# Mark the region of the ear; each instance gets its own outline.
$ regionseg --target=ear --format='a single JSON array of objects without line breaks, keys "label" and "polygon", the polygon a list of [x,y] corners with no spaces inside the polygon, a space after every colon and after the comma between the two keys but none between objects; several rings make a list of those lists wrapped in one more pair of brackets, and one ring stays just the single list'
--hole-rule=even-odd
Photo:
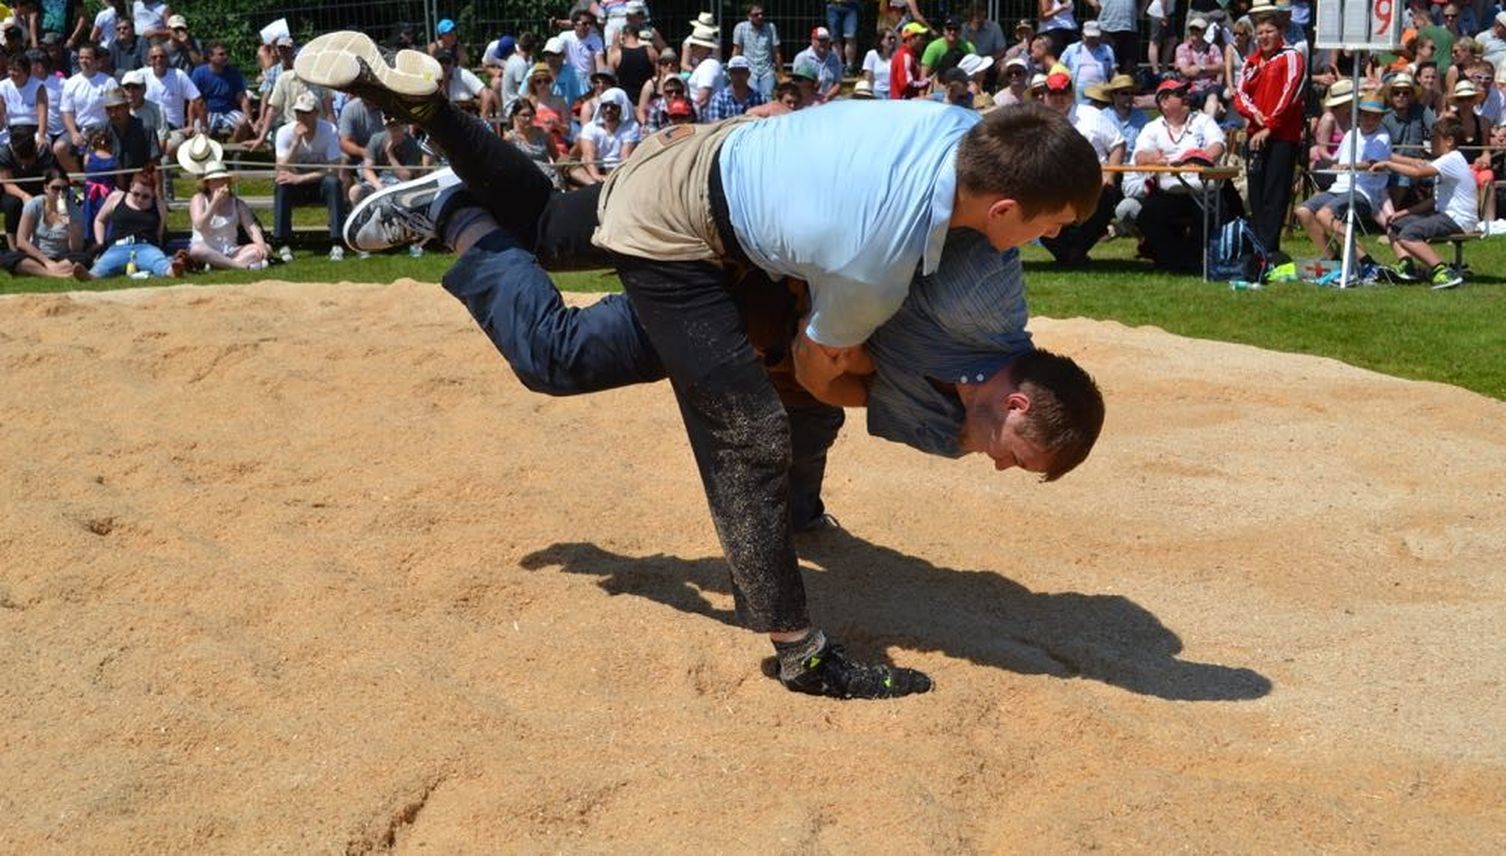
[{"label": "ear", "polygon": [[1019,204],[1016,200],[1006,197],[1001,197],[990,204],[988,210],[988,218],[991,220],[1004,217],[1008,215],[1010,211],[1017,209]]},{"label": "ear", "polygon": [[1004,403],[1006,411],[1019,411],[1022,415],[1028,413],[1032,405],[1031,399],[1027,393],[1020,391],[1016,391],[1009,394],[1005,397]]}]

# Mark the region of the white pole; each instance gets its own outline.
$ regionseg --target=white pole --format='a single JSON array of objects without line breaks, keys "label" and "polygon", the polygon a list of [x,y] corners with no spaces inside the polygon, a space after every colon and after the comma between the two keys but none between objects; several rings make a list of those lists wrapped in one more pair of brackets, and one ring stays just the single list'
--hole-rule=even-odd
[{"label": "white pole", "polygon": [[1348,144],[1346,171],[1349,179],[1348,199],[1346,217],[1346,232],[1342,252],[1340,287],[1345,289],[1351,285],[1351,275],[1357,272],[1351,270],[1351,263],[1355,241],[1355,231],[1356,219],[1354,202],[1357,190],[1357,180],[1356,163],[1358,159],[1359,130],[1359,114],[1361,67],[1362,62],[1367,61],[1367,51],[1356,52],[1353,68],[1353,95],[1351,101],[1351,128],[1345,138]]}]

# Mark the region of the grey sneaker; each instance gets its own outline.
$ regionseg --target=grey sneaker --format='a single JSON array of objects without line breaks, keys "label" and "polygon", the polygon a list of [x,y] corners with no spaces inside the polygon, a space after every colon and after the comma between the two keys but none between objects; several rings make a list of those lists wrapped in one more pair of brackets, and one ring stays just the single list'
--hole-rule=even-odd
[{"label": "grey sneaker", "polygon": [[304,46],[295,60],[295,70],[301,79],[309,83],[345,91],[379,107],[386,114],[399,116],[410,122],[424,123],[444,101],[438,85],[442,75],[442,68],[438,61],[426,53],[413,50],[399,50],[390,64],[373,40],[362,32],[338,31],[317,37]]},{"label": "grey sneaker", "polygon": [[435,238],[447,204],[464,185],[450,168],[433,171],[425,176],[384,188],[369,195],[354,207],[347,219],[344,228],[344,240],[351,248],[361,252],[377,252],[400,246],[419,244]]}]

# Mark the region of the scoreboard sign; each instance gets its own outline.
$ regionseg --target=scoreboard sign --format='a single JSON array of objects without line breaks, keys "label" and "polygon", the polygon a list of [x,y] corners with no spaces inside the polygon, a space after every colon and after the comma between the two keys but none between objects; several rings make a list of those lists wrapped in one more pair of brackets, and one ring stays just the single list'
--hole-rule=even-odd
[{"label": "scoreboard sign", "polygon": [[1381,51],[1389,51],[1400,46],[1406,10],[1405,0],[1316,0],[1317,33],[1315,45],[1319,48]]}]

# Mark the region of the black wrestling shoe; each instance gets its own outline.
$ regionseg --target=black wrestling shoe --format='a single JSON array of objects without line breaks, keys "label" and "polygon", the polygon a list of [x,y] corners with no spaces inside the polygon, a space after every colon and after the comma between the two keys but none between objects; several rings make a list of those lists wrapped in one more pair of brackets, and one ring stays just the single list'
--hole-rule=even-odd
[{"label": "black wrestling shoe", "polygon": [[295,72],[307,83],[342,90],[380,108],[384,114],[420,124],[425,123],[445,99],[438,89],[443,67],[427,53],[408,49],[397,51],[390,64],[373,40],[362,32],[340,31],[318,36],[304,46],[295,60]]},{"label": "black wrestling shoe", "polygon": [[790,678],[779,678],[785,687],[791,691],[844,699],[880,699],[895,698],[929,691],[933,685],[929,677],[916,670],[877,664],[860,664],[849,659],[840,645],[828,642],[821,650],[805,659],[802,671]]}]

